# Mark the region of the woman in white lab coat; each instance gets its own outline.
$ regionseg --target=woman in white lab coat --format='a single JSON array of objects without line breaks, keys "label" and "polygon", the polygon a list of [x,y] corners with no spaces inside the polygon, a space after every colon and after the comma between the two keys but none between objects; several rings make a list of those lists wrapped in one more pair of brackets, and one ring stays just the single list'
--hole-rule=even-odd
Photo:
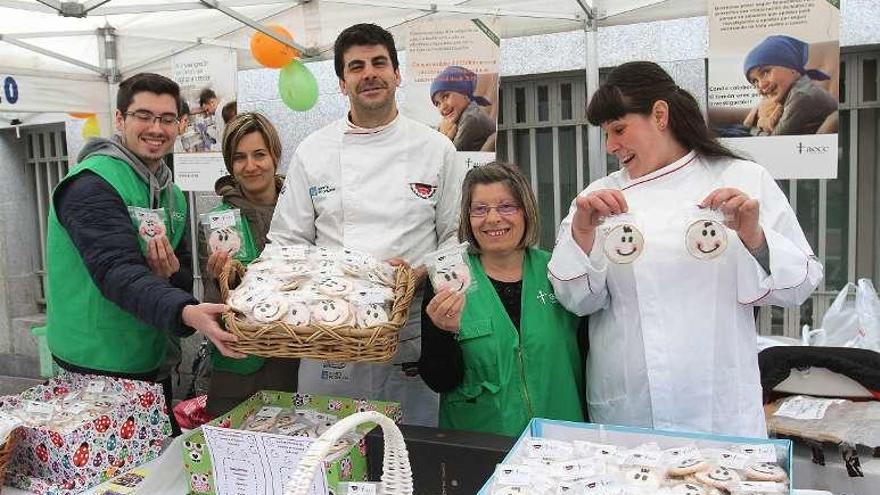
[{"label": "woman in white lab coat", "polygon": [[764,167],[742,159],[711,138],[695,99],[654,62],[631,62],[616,68],[590,101],[587,119],[607,132],[607,152],[617,157],[623,169],[590,184],[574,201],[562,225],[548,270],[558,298],[571,312],[590,316],[590,351],[587,361],[587,398],[592,422],[759,437],[766,436],[758,363],[753,305],[800,305],[818,285],[823,273],[784,194]]}]

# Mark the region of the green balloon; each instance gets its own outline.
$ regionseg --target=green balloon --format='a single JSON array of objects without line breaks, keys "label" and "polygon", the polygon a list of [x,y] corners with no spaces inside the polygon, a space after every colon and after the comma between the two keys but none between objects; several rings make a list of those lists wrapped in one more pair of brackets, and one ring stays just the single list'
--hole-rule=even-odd
[{"label": "green balloon", "polygon": [[309,69],[302,63],[296,59],[282,68],[279,75],[278,86],[279,92],[282,100],[291,110],[304,112],[312,108],[318,100],[318,84],[316,79]]}]

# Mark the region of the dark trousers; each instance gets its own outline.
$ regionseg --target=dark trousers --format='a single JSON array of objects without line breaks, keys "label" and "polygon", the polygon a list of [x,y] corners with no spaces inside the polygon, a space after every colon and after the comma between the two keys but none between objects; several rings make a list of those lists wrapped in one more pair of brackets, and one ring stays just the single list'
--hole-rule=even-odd
[{"label": "dark trousers", "polygon": [[170,419],[172,432],[170,436],[175,437],[181,435],[181,430],[174,415],[172,401],[172,381],[169,376],[163,380],[157,380],[158,369],[147,373],[133,373],[111,372],[86,368],[71,364],[64,361],[53,355],[54,361],[62,368],[70,372],[82,374],[89,374],[156,383],[161,384],[168,413]]}]

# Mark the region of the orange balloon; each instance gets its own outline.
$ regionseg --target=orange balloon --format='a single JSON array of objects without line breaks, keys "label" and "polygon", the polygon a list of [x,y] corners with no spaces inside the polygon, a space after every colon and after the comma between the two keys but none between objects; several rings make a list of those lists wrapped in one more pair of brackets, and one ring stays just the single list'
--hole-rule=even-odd
[{"label": "orange balloon", "polygon": [[72,112],[68,114],[68,115],[74,118],[81,119],[87,119],[93,117],[97,116],[96,115],[95,113],[77,112]]},{"label": "orange balloon", "polygon": [[[251,52],[254,57],[261,65],[271,68],[281,68],[300,56],[299,51],[294,49],[275,40],[261,32],[256,31],[251,39],[250,46]],[[292,35],[282,26],[273,24],[265,27],[277,34],[281,37],[291,41],[293,40]]]}]

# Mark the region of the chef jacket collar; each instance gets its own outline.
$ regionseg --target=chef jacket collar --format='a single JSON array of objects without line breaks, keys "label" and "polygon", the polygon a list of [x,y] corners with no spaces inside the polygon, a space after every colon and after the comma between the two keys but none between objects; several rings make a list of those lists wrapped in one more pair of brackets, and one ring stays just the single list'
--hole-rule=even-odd
[{"label": "chef jacket collar", "polygon": [[344,134],[356,134],[360,135],[365,134],[375,134],[380,132],[393,126],[398,122],[400,114],[399,111],[393,120],[387,124],[372,128],[366,128],[358,126],[351,121],[351,115],[349,111],[346,119],[347,127]]},{"label": "chef jacket collar", "polygon": [[685,167],[694,161],[696,157],[696,151],[692,150],[680,158],[672,163],[662,167],[650,173],[633,180],[629,178],[628,172],[624,169],[624,173],[628,183],[622,188],[624,190],[675,172]]}]

